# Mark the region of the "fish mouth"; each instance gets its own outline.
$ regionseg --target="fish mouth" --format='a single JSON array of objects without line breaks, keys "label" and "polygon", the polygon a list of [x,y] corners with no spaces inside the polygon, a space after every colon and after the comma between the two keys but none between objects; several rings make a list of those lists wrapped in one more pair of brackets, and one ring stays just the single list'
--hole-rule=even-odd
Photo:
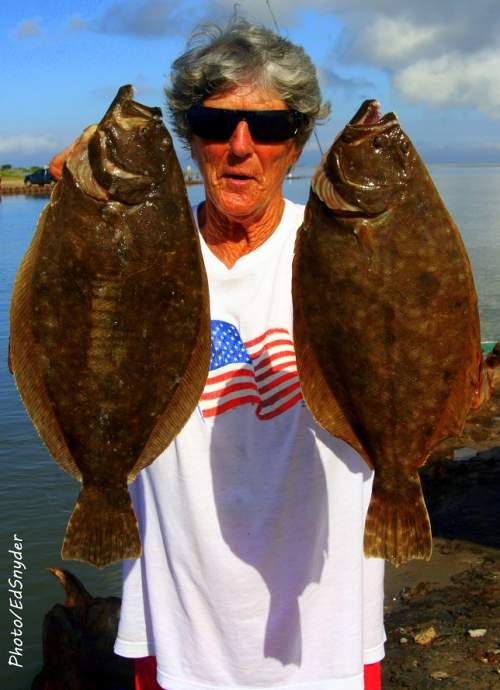
[{"label": "fish mouth", "polygon": [[382,114],[380,102],[374,99],[369,99],[364,101],[360,107],[341,134],[341,138],[346,142],[354,145],[359,144],[376,134],[380,134],[394,126],[399,124],[397,116],[394,112],[390,112],[382,116]]},{"label": "fish mouth", "polygon": [[369,125],[378,123],[382,119],[380,102],[374,99],[370,99],[364,101],[349,123],[351,125]]},{"label": "fish mouth", "polygon": [[131,84],[127,84],[119,88],[116,95],[102,119],[101,124],[110,118],[117,119],[126,126],[127,120],[138,118],[147,120],[152,118],[161,117],[161,109],[157,107],[150,107],[133,100],[134,92],[134,88]]}]

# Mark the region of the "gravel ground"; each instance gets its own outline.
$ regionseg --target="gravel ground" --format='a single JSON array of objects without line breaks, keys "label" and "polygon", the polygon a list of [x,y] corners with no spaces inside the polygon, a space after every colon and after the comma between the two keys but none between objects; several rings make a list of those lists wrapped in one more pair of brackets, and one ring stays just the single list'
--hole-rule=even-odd
[{"label": "gravel ground", "polygon": [[388,638],[383,666],[383,689],[387,690],[416,689],[491,690],[500,688],[500,448],[470,459],[435,465],[422,472],[422,482],[434,534],[434,551],[430,562],[413,561],[397,569],[388,565],[386,579],[386,629]]}]

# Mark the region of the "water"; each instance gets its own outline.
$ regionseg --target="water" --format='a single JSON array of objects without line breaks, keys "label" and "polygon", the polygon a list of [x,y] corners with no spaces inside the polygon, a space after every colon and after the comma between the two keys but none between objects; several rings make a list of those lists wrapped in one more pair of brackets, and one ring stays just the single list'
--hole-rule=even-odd
[{"label": "water", "polygon": [[[4,477],[0,487],[2,538],[0,579],[2,590],[2,656],[0,660],[0,687],[12,690],[27,690],[41,663],[41,627],[44,614],[55,603],[64,601],[63,590],[46,568],[50,566],[68,568],[80,577],[90,592],[100,596],[120,595],[120,566],[115,564],[99,571],[83,563],[61,561],[59,554],[67,521],[77,498],[79,485],[59,468],[43,447],[25,412],[5,363],[7,359],[8,308],[15,272],[30,240],[39,214],[48,199],[23,196],[3,197],[0,206],[1,253],[0,258],[0,384],[0,449]],[[444,200],[460,228],[471,259],[478,293],[483,340],[494,341],[500,337],[500,168],[488,167],[433,166],[429,169]],[[7,582],[13,571],[13,534],[23,539],[23,560],[27,567],[23,577],[22,621],[23,625],[23,669],[8,667],[8,653],[12,646],[13,617],[9,610]],[[285,181],[284,190],[285,196],[296,202],[306,202],[310,179]],[[203,186],[193,186],[188,190],[193,204],[203,198]]]}]

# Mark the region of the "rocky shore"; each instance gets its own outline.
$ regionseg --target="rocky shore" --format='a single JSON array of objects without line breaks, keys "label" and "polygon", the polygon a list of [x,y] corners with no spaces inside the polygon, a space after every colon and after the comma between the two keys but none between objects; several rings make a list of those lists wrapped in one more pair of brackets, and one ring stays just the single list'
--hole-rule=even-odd
[{"label": "rocky shore", "polygon": [[421,477],[434,534],[434,549],[431,561],[413,561],[398,568],[386,567],[386,658],[383,664],[383,690],[431,690],[438,688],[453,690],[492,690],[500,687],[500,447],[467,459],[434,464],[422,471]]}]

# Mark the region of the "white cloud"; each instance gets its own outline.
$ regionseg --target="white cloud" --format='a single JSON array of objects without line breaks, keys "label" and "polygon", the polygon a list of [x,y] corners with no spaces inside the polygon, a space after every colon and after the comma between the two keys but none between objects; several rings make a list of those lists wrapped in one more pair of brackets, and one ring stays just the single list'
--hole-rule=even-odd
[{"label": "white cloud", "polygon": [[456,108],[470,108],[494,118],[500,118],[500,6],[497,0],[480,0],[479,5],[470,4],[470,0],[421,0],[411,3],[398,0],[374,0],[370,3],[360,0],[331,0],[331,11],[344,22],[344,30],[342,40],[335,50],[336,60],[348,64],[375,66],[388,74],[397,93],[406,101],[443,109]]},{"label": "white cloud", "polygon": [[20,154],[31,153],[35,154],[41,152],[53,150],[56,145],[55,138],[51,135],[18,134],[9,136],[0,136],[0,154]]},{"label": "white cloud", "polygon": [[21,40],[36,37],[42,34],[41,33],[37,20],[33,19],[22,21],[18,27],[15,35],[17,39]]},{"label": "white cloud", "polygon": [[379,62],[390,62],[410,59],[414,55],[422,51],[433,44],[439,37],[440,29],[434,26],[416,26],[407,20],[398,18],[381,16],[376,18],[372,25],[366,29],[364,39],[370,47],[370,54]]},{"label": "white cloud", "polygon": [[466,56],[456,53],[429,59],[422,59],[404,68],[395,74],[394,84],[404,98],[413,103],[425,103],[437,107],[471,107],[491,117],[500,118],[500,45],[498,48]]}]

